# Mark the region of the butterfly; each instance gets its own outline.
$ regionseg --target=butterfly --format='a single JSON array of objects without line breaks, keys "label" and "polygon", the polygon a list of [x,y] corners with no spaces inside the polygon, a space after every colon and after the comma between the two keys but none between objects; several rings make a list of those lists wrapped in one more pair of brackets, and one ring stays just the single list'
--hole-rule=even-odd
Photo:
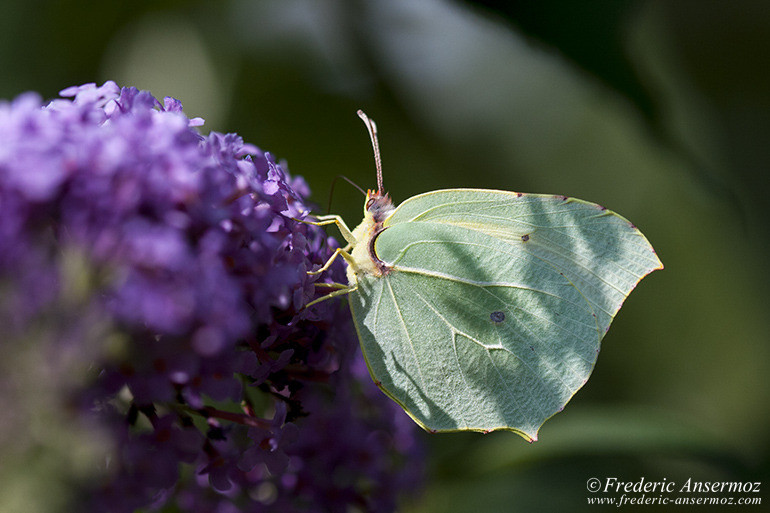
[{"label": "butterfly", "polygon": [[643,277],[664,266],[645,236],[625,218],[596,204],[564,196],[481,189],[444,189],[413,196],[396,207],[384,191],[376,124],[359,109],[358,114],[368,128],[375,156],[378,189],[367,191],[362,222],[351,231],[338,215],[316,216],[315,225],[336,224],[347,244],[311,275],[325,272],[338,256],[346,260],[348,284],[332,284],[337,289],[313,302],[347,294],[353,320],[370,374],[376,385],[420,425],[429,432],[510,430],[533,442],[542,424],[562,408],[587,381],[597,360],[601,341],[622,303]]}]

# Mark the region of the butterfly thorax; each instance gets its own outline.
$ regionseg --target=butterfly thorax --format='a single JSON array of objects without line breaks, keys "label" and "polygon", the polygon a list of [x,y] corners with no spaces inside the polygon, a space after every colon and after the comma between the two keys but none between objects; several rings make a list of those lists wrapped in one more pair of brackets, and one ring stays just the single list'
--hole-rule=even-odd
[{"label": "butterfly thorax", "polygon": [[395,209],[388,195],[369,190],[367,194],[364,210],[364,220],[352,231],[355,241],[351,254],[356,266],[348,266],[347,272],[349,284],[353,285],[357,283],[357,276],[365,275],[382,276],[388,272],[388,267],[377,256],[374,250],[374,242],[377,235],[385,229],[383,223]]}]

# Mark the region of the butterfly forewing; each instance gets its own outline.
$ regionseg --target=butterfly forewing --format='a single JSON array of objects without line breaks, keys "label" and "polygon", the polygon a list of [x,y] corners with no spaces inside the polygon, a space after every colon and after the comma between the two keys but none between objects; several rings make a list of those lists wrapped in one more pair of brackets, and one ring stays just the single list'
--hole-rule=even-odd
[{"label": "butterfly forewing", "polygon": [[[429,223],[462,227],[479,234],[486,234],[508,244],[511,251],[525,252],[563,275],[592,306],[600,327],[606,330],[628,294],[646,274],[663,267],[652,247],[642,233],[624,218],[595,204],[568,197],[472,189],[454,189],[431,192],[413,197],[401,204],[386,222],[386,226],[394,226],[405,223]],[[377,240],[377,254],[384,261],[396,256],[405,249],[393,236],[387,237],[387,229]],[[495,267],[501,267],[503,258],[497,260]],[[476,272],[472,267],[466,267],[464,272]]]}]

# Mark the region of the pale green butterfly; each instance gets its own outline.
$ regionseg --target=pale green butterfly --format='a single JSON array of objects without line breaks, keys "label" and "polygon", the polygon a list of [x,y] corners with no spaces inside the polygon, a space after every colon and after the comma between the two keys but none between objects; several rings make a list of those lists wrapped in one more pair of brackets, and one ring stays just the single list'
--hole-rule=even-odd
[{"label": "pale green butterfly", "polygon": [[359,110],[358,114],[367,125],[375,154],[378,190],[367,192],[363,220],[352,232],[338,215],[318,216],[316,225],[335,224],[349,245],[338,249],[325,265],[309,274],[324,273],[338,255],[347,261],[348,284],[333,284],[335,291],[312,303],[346,293],[363,353],[374,383],[429,432],[511,430],[533,442],[541,425],[561,409],[586,382],[596,362],[601,340],[626,297],[644,276],[664,267],[646,237],[626,219],[596,204],[562,196],[475,189],[438,190],[414,196],[395,208],[383,190],[381,164],[375,123]]}]

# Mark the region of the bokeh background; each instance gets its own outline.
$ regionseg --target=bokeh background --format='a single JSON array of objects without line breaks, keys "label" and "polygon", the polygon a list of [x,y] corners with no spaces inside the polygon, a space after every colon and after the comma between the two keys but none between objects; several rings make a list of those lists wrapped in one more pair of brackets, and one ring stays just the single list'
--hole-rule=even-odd
[{"label": "bokeh background", "polygon": [[[81,0],[4,0],[0,20],[0,98],[10,99],[30,89],[50,99],[67,86],[109,80],[181,99],[188,115],[206,118],[205,130],[234,132],[287,162],[291,172],[306,177],[321,211],[327,210],[333,177],[341,173],[365,188],[374,186],[374,169],[368,137],[355,112],[360,107],[378,122],[386,186],[397,203],[427,190],[465,186],[570,195],[599,203],[631,219],[651,240],[667,269],[647,277],[629,298],[605,339],[594,375],[563,412],[547,422],[532,445],[511,433],[424,435],[429,457],[425,492],[403,504],[406,512],[588,511],[586,479],[614,476],[621,480],[752,480],[770,487],[770,309],[768,305],[770,245],[770,3],[763,1],[710,2],[651,0],[620,0],[511,2],[444,0],[269,0],[100,2]],[[68,453],[10,455],[14,440],[0,440],[0,507],[26,500],[50,484],[50,474],[69,458]],[[355,189],[339,181],[330,208],[355,225],[362,215],[362,197]],[[43,429],[24,436],[51,436]]]}]

